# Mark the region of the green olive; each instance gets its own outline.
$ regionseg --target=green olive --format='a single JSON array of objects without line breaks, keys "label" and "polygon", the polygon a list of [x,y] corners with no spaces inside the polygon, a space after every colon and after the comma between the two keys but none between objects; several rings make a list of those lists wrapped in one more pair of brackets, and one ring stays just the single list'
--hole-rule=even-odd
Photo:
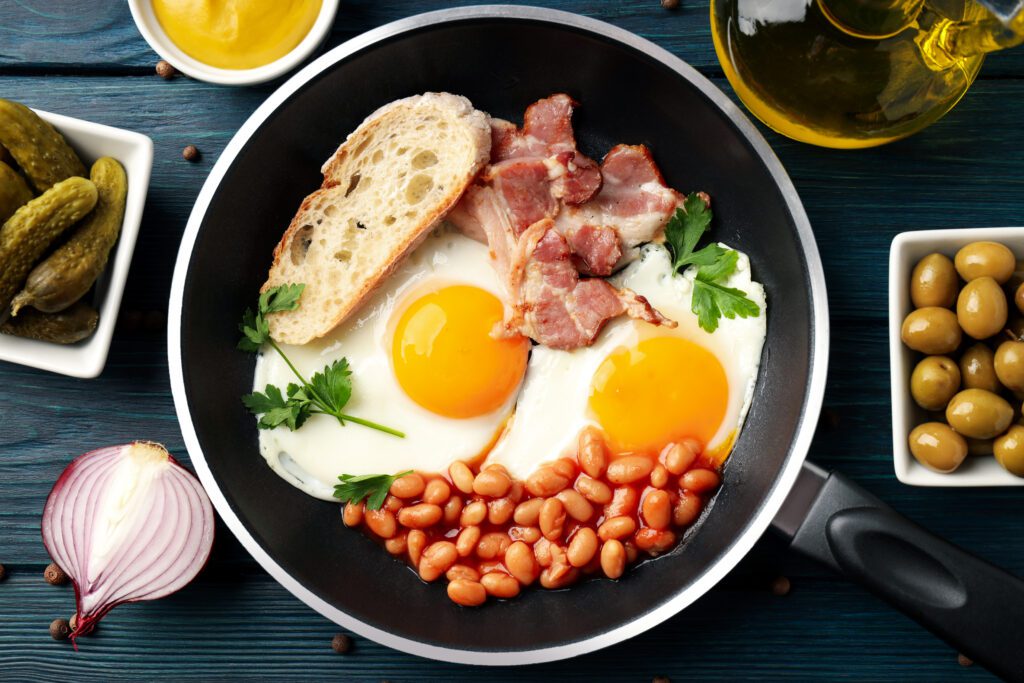
[{"label": "green olive", "polygon": [[946,417],[950,426],[963,436],[976,439],[990,439],[1004,432],[1013,420],[1013,409],[1005,399],[993,393],[979,389],[966,389],[955,395],[947,406]]},{"label": "green olive", "polygon": [[968,447],[963,437],[945,424],[938,422],[929,422],[917,426],[911,432],[908,439],[910,451],[921,464],[930,469],[940,472],[946,473],[954,471],[963,461],[967,454]]},{"label": "green olive", "polygon": [[961,339],[961,329],[957,321],[957,316],[950,310],[938,307],[924,307],[911,312],[903,322],[901,336],[904,343],[912,349],[930,355],[939,355],[951,353],[959,346]]},{"label": "green olive", "polygon": [[1002,390],[1002,386],[999,382],[995,372],[993,351],[986,345],[981,343],[976,343],[964,351],[959,360],[959,367],[963,388],[975,388],[997,393]]},{"label": "green olive", "polygon": [[1017,476],[1024,477],[1024,426],[1014,424],[1006,433],[995,440],[993,450],[996,461],[1006,470]]},{"label": "green olive", "polygon": [[968,455],[973,456],[978,456],[991,455],[993,452],[993,439],[978,439],[966,438],[965,440],[967,444]]},{"label": "green olive", "polygon": [[1014,392],[1024,391],[1024,342],[1018,341],[1004,341],[998,348],[994,355],[994,368],[997,376],[1003,385]]},{"label": "green olive", "polygon": [[1021,283],[1015,290],[1014,298],[1014,302],[1017,308],[1020,312],[1024,313],[1024,283]]},{"label": "green olive", "polygon": [[926,410],[942,410],[959,389],[961,378],[960,369],[952,359],[944,356],[928,356],[918,363],[911,376],[911,393],[917,404]]},{"label": "green olive", "polygon": [[986,275],[968,282],[960,292],[957,303],[957,319],[963,332],[976,339],[985,339],[994,335],[1004,329],[1007,321],[1007,302],[1005,294],[994,279]]},{"label": "green olive", "polygon": [[958,277],[952,261],[947,256],[933,252],[921,259],[914,268],[911,276],[910,289],[911,300],[916,308],[935,306],[946,308],[951,308],[955,302],[958,289]]},{"label": "green olive", "polygon": [[964,280],[969,282],[981,277],[990,277],[1001,284],[1007,281],[1013,273],[1016,267],[1016,259],[1010,249],[1000,243],[983,241],[971,243],[960,249],[955,256],[955,266],[957,271]]}]

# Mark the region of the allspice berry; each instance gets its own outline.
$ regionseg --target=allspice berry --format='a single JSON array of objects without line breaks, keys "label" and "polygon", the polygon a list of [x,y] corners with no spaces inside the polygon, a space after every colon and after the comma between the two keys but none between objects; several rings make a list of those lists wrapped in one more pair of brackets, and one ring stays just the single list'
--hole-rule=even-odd
[{"label": "allspice berry", "polygon": [[964,654],[960,653],[957,658],[958,662],[960,666],[967,667],[972,666],[974,662]]},{"label": "allspice berry", "polygon": [[680,0],[661,0],[661,6],[665,9],[670,10],[674,10],[679,8],[680,4]]},{"label": "allspice berry", "polygon": [[352,643],[351,638],[345,634],[339,633],[332,639],[331,648],[332,646],[333,651],[339,654],[345,654],[350,650]]},{"label": "allspice berry", "polygon": [[69,578],[65,572],[55,563],[51,563],[44,571],[44,578],[47,583],[53,585],[63,585],[68,582]]},{"label": "allspice berry", "polygon": [[176,69],[171,64],[164,60],[159,60],[156,65],[156,72],[162,79],[168,80],[174,77],[177,73]]},{"label": "allspice berry", "polygon": [[200,157],[200,153],[196,146],[190,144],[186,146],[183,150],[182,155],[185,160],[192,162],[198,161]]},{"label": "allspice berry", "polygon": [[784,576],[780,576],[772,581],[771,588],[772,594],[778,596],[785,596],[790,592],[791,586],[790,580]]},{"label": "allspice berry", "polygon": [[63,640],[67,638],[71,631],[70,626],[68,621],[64,619],[56,619],[51,622],[49,629],[50,636],[55,640]]},{"label": "allspice berry", "polygon": [[70,619],[68,620],[69,626],[72,632],[76,629],[77,623],[77,613],[71,615]]},{"label": "allspice berry", "polygon": [[5,567],[1,564],[0,565],[0,581],[3,581],[6,577],[6,571]]},{"label": "allspice berry", "polygon": [[652,683],[671,683],[671,679],[666,676],[660,675],[656,676],[652,679]]}]

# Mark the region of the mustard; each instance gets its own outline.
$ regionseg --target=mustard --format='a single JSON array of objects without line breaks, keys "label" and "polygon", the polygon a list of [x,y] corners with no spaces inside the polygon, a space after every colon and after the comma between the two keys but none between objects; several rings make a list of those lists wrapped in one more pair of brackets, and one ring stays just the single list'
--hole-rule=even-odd
[{"label": "mustard", "polygon": [[226,69],[251,69],[268,64],[284,56],[297,46],[310,31],[320,11],[322,0],[151,0],[154,12],[165,33],[180,49],[191,57],[209,66]]}]

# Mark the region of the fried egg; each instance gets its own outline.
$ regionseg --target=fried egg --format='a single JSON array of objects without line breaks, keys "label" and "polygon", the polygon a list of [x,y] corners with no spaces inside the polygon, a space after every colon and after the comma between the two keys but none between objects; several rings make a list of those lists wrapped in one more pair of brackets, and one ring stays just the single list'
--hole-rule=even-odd
[{"label": "fried egg", "polygon": [[[403,439],[350,422],[342,427],[333,416],[314,415],[294,433],[285,427],[260,431],[260,451],[272,469],[289,482],[313,496],[330,501],[339,474],[391,474],[411,469],[429,472],[444,472],[453,460],[475,461],[485,455],[503,429],[512,412],[523,379],[530,347],[527,338],[495,338],[490,334],[503,315],[501,285],[490,263],[486,246],[460,234],[441,227],[410,255],[358,312],[327,337],[302,346],[283,346],[284,352],[306,379],[338,358],[346,357],[351,367],[353,392],[343,412],[380,423],[406,433]],[[283,388],[297,380],[289,367],[272,349],[263,349],[257,362],[254,384],[257,391],[270,384]]]},{"label": "fried egg", "polygon": [[691,309],[694,269],[674,276],[669,253],[661,244],[644,246],[640,258],[611,280],[616,286],[628,288],[647,298],[656,309],[679,324],[674,330],[622,317],[610,322],[592,346],[568,351],[534,347],[512,420],[488,457],[488,461],[503,464],[514,477],[527,478],[541,463],[575,451],[578,434],[587,424],[601,427],[613,452],[658,453],[666,444],[691,437],[705,446],[705,452],[722,462],[731,450],[752,400],[766,332],[766,301],[763,286],[752,281],[748,257],[740,253],[735,272],[726,281],[727,286],[740,289],[760,307],[760,316],[720,320],[716,332],[704,332]]}]

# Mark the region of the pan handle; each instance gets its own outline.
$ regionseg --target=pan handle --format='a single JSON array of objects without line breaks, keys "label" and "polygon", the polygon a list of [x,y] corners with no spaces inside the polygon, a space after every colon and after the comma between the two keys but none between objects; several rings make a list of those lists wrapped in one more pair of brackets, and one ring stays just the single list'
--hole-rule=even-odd
[{"label": "pan handle", "polygon": [[828,565],[862,585],[909,616],[972,659],[1007,680],[1024,681],[1024,642],[1021,638],[1024,615],[1024,581],[938,537],[904,517],[842,475],[807,463],[791,494],[773,523],[777,530],[791,539],[791,547]]}]

